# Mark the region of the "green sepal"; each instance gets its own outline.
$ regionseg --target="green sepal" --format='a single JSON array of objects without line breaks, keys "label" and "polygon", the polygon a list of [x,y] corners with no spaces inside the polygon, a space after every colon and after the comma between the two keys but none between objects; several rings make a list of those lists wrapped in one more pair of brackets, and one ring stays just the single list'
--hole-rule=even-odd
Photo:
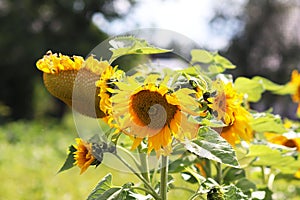
[{"label": "green sepal", "polygon": [[119,37],[116,37],[109,41],[109,43],[112,47],[108,50],[112,51],[112,55],[109,61],[109,63],[111,63],[118,58],[125,55],[138,54],[146,55],[149,54],[155,54],[171,52],[173,50],[164,49],[160,48],[150,45],[147,41],[142,39],[136,38],[133,36],[123,36]]},{"label": "green sepal", "polygon": [[75,147],[72,145],[70,145],[69,148],[69,152],[65,161],[63,165],[57,173],[59,173],[63,171],[67,170],[73,167],[75,162],[74,156],[74,152],[76,152],[77,151]]}]

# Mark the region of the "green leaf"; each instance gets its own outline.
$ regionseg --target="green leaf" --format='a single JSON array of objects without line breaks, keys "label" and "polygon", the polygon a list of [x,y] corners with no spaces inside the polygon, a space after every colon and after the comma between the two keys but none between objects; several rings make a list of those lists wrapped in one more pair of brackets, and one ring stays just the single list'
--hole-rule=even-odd
[{"label": "green leaf", "polygon": [[252,163],[252,165],[257,166],[268,166],[274,169],[279,170],[283,173],[286,174],[293,174],[299,170],[300,166],[300,160],[295,158],[295,156],[296,150],[279,145],[265,144],[251,144],[249,148],[249,153],[245,156],[248,157],[252,157],[257,159]]},{"label": "green leaf", "polygon": [[287,132],[287,131],[282,122],[282,121],[278,115],[274,115],[269,113],[255,113],[257,114],[253,114],[253,118],[250,123],[251,123],[251,127],[257,132],[263,133],[266,132],[283,133]]},{"label": "green leaf", "polygon": [[251,192],[256,190],[256,185],[251,181],[246,178],[241,178],[241,180],[240,178],[236,184],[236,187],[240,188],[244,194],[251,194]]},{"label": "green leaf", "polygon": [[109,43],[112,47],[108,50],[112,51],[112,55],[109,61],[109,63],[111,63],[119,57],[126,55],[135,54],[144,54],[142,55],[151,54],[155,54],[171,52],[173,50],[169,50],[156,47],[151,45],[145,40],[133,37],[134,36],[123,36],[119,37],[116,37],[109,41]]},{"label": "green leaf", "polygon": [[265,90],[270,91],[276,94],[283,95],[289,94],[293,93],[293,89],[290,84],[282,85],[277,84],[263,77],[257,76],[256,76],[251,79],[255,81],[256,81],[262,84]]},{"label": "green leaf", "polygon": [[191,50],[191,62],[194,63],[200,62],[201,63],[209,63],[213,61],[213,56],[211,52],[204,50],[198,49],[195,49]]},{"label": "green leaf", "polygon": [[74,152],[76,152],[76,148],[72,145],[70,146],[69,147],[69,152],[67,157],[63,165],[59,171],[56,173],[59,173],[63,171],[67,170],[73,167],[74,165],[75,160],[74,157]]},{"label": "green leaf", "polygon": [[239,188],[232,184],[228,185],[230,186],[224,186],[222,189],[225,191],[224,194],[226,200],[247,200],[249,199],[248,196],[243,193],[240,188]]},{"label": "green leaf", "polygon": [[235,168],[227,167],[227,169],[225,168],[223,173],[224,175],[223,180],[225,184],[228,184],[235,181],[240,179],[245,178],[246,174],[244,169]]},{"label": "green leaf", "polygon": [[110,173],[108,174],[101,180],[90,194],[87,199],[88,200],[98,200],[102,199],[102,194],[103,194],[110,189],[111,189],[112,185],[112,176]]},{"label": "green leaf", "polygon": [[198,134],[199,138],[198,140],[190,141],[186,141],[184,144],[186,149],[200,157],[206,158],[212,160],[234,167],[239,167],[239,164],[236,157],[235,152],[231,145],[215,131],[207,127],[200,127],[199,130]]},{"label": "green leaf", "polygon": [[220,64],[224,69],[233,69],[237,67],[231,63],[228,59],[222,56],[217,53],[214,56],[214,63]]},{"label": "green leaf", "polygon": [[181,157],[174,161],[170,162],[168,170],[169,173],[176,173],[184,171],[187,167],[193,165],[194,163],[196,158],[197,158],[194,154],[190,155],[192,154]]},{"label": "green leaf", "polygon": [[130,192],[131,186],[134,184],[130,183],[127,183],[125,184],[121,187],[113,187],[112,184],[112,175],[109,173],[101,180],[90,194],[87,199],[88,200],[134,200],[135,198],[129,195],[131,194]]},{"label": "green leaf", "polygon": [[257,102],[261,99],[261,95],[264,91],[263,85],[259,82],[256,80],[249,79],[244,77],[240,77],[235,80],[234,86],[237,91],[244,94],[247,94],[247,100],[250,102]]}]

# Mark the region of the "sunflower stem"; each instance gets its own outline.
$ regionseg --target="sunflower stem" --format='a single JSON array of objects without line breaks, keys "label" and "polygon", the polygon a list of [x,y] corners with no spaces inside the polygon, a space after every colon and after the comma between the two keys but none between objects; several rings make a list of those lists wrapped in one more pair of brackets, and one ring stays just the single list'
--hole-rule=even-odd
[{"label": "sunflower stem", "polygon": [[222,172],[222,164],[218,162],[216,164],[217,175],[216,180],[221,186],[222,182],[223,175]]},{"label": "sunflower stem", "polygon": [[150,195],[151,195],[157,200],[162,200],[161,198],[156,192],[146,179],[142,176],[133,168],[121,157],[117,154],[112,154],[114,155],[130,170],[143,182],[149,191],[148,191]]},{"label": "sunflower stem", "polygon": [[141,175],[149,182],[150,182],[149,169],[147,155],[141,151],[141,149],[139,146],[139,156],[141,165],[140,169],[141,167]]},{"label": "sunflower stem", "polygon": [[161,170],[160,190],[160,195],[162,200],[167,200],[167,191],[168,175],[168,156],[162,156],[162,164],[160,172]]}]

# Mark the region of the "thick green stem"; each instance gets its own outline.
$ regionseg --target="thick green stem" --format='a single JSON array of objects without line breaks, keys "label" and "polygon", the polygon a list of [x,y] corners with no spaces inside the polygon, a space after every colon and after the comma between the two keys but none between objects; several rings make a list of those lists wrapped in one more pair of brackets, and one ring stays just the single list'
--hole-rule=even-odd
[{"label": "thick green stem", "polygon": [[141,170],[141,174],[149,183],[150,181],[149,168],[148,163],[147,154],[146,154],[142,152],[141,151],[139,147],[139,155],[141,166],[140,165]]},{"label": "thick green stem", "polygon": [[160,189],[160,195],[162,200],[167,200],[167,191],[168,175],[168,157],[166,156],[162,156],[162,164],[160,172],[161,172]]},{"label": "thick green stem", "polygon": [[261,168],[261,169],[262,182],[265,186],[266,182],[265,171],[264,166],[259,167]]},{"label": "thick green stem", "polygon": [[113,154],[129,169],[144,183],[147,188],[148,190],[149,188],[149,194],[150,194],[157,200],[162,200],[161,198],[152,187],[146,179],[137,172],[136,171],[136,170],[129,165],[124,159],[117,154]]},{"label": "thick green stem", "polygon": [[223,180],[221,179],[223,179],[222,168],[222,164],[218,162],[216,164],[217,175],[216,180],[221,186]]}]

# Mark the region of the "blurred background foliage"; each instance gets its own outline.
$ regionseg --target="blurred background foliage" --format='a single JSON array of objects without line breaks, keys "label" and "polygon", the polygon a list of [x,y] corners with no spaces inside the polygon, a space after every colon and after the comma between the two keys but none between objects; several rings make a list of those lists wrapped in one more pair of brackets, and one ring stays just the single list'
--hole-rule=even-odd
[{"label": "blurred background foliage", "polygon": [[[57,100],[49,96],[41,85],[41,74],[35,67],[35,63],[49,48],[54,52],[59,52],[69,55],[86,55],[99,43],[108,37],[106,33],[93,23],[92,17],[100,14],[109,22],[113,20],[125,18],[137,2],[133,0],[128,1],[90,0],[64,0],[36,1],[28,0],[22,1],[0,0],[0,21],[1,25],[0,34],[1,67],[2,71],[0,75],[0,123],[20,119],[33,119],[37,117],[50,116],[61,118],[65,112],[65,106]],[[289,79],[292,68],[299,68],[300,56],[300,29],[298,23],[300,19],[300,7],[298,1],[278,0],[257,0],[245,1],[239,12],[233,12],[235,1],[230,0],[225,4],[214,4],[214,14],[209,23],[212,31],[223,33],[229,27],[236,27],[231,24],[238,24],[237,28],[232,28],[232,36],[224,49],[218,49],[239,67],[233,71],[234,76],[242,75],[248,77],[256,75],[264,76],[278,83],[286,83]],[[266,93],[263,101],[252,106],[256,109],[263,110],[273,107],[275,112],[294,119],[295,105],[289,103],[289,97],[279,97]],[[127,5],[127,8],[120,12],[120,5]],[[172,45],[176,45],[172,40]]]},{"label": "blurred background foliage", "polygon": [[[60,52],[67,55],[86,55],[98,44],[109,37],[108,32],[103,30],[93,22],[94,15],[104,16],[108,23],[117,19],[123,19],[142,1],[124,0],[44,0],[37,1],[29,0],[18,1],[14,0],[0,0],[0,58],[1,62],[0,85],[0,151],[4,152],[0,158],[0,171],[4,176],[5,184],[1,184],[0,191],[0,198],[11,199],[57,199],[58,195],[62,199],[83,199],[102,176],[95,170],[84,179],[80,176],[74,177],[72,171],[58,176],[49,185],[48,181],[49,176],[53,177],[65,158],[65,150],[77,135],[74,126],[71,115],[65,115],[67,109],[64,104],[52,97],[46,90],[42,82],[42,74],[35,67],[36,61],[44,55],[50,49],[54,52]],[[275,82],[284,84],[289,80],[292,69],[300,69],[300,2],[293,0],[244,0],[238,1],[229,0],[221,2],[214,1],[214,12],[209,22],[212,31],[220,34],[230,28],[232,33],[225,48],[219,50],[221,54],[228,58],[238,67],[233,72],[234,77],[241,76],[250,77],[256,75],[264,76]],[[251,105],[260,112],[273,106],[274,112],[290,118],[295,118],[296,104],[291,103],[290,97],[279,97],[266,93],[261,102]],[[292,193],[296,191],[294,199],[299,191],[299,183],[294,180],[292,184],[280,183],[281,199],[293,199]],[[244,2],[238,13],[231,9],[240,1]],[[126,2],[127,8],[120,12],[120,2]],[[79,189],[71,194],[65,193],[75,188]],[[185,23],[193,22],[198,19],[189,19]],[[20,187],[15,191],[16,182]],[[105,168],[103,175],[110,170]],[[165,2],[170,0],[156,0],[160,2]],[[126,63],[130,58],[123,58]],[[20,186],[21,182],[28,183]],[[290,195],[284,192],[291,191]],[[181,44],[171,44],[177,46]],[[57,125],[58,120],[61,124]]]},{"label": "blurred background foliage", "polygon": [[[127,8],[120,12],[120,0],[111,1],[107,0],[64,0],[36,1],[28,0],[22,1],[0,0],[0,21],[1,25],[0,34],[1,67],[0,80],[0,123],[20,119],[33,119],[37,117],[50,116],[61,118],[65,112],[65,106],[47,94],[41,85],[41,74],[35,67],[35,63],[49,48],[54,52],[59,52],[69,55],[86,55],[99,43],[109,36],[94,23],[92,18],[97,14],[105,17],[108,22],[125,17],[136,4],[134,0],[124,1]],[[300,29],[298,23],[300,19],[300,7],[298,1],[286,0],[257,0],[245,1],[240,12],[233,12],[235,1],[230,0],[225,4],[214,4],[214,14],[209,23],[212,31],[223,33],[234,24],[238,24],[237,28],[232,28],[232,35],[226,47],[219,50],[234,63],[239,67],[233,71],[234,76],[242,75],[248,77],[256,75],[264,76],[278,83],[284,83],[288,81],[292,69],[299,68],[300,56]],[[289,97],[279,97],[266,93],[263,101],[253,105],[255,109],[264,110],[273,107],[275,112],[294,119],[295,105],[289,103]],[[172,40],[172,45],[176,45]]]}]

